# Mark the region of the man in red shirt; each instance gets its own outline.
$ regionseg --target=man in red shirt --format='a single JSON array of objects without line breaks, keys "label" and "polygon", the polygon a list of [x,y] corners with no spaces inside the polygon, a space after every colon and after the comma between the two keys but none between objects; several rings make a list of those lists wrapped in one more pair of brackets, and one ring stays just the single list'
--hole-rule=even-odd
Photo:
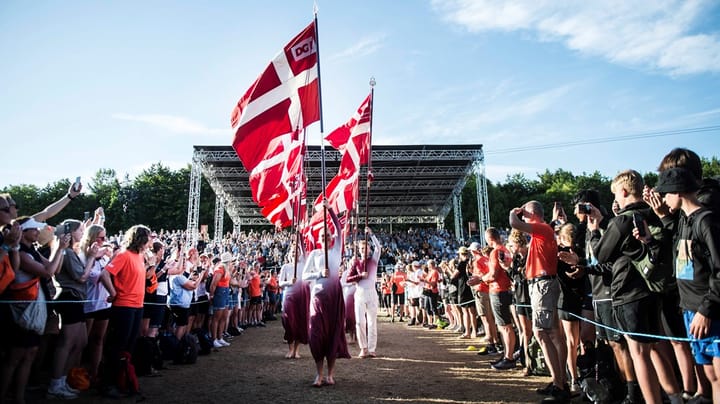
[{"label": "man in red shirt", "polygon": [[266,325],[262,321],[262,284],[260,276],[257,272],[259,265],[253,264],[254,269],[251,270],[248,275],[248,293],[250,297],[249,319],[249,323],[254,326],[264,327]]},{"label": "man in red shirt", "polygon": [[559,331],[558,324],[557,304],[560,291],[557,275],[557,259],[558,250],[554,230],[551,226],[544,221],[544,213],[542,205],[537,201],[529,201],[522,206],[511,210],[509,214],[509,223],[511,227],[531,235],[531,239],[528,249],[526,269],[526,278],[528,282],[532,309],[533,329],[536,338],[540,344],[553,380],[547,387],[537,390],[539,394],[552,396],[555,400],[564,401],[569,400],[570,395],[564,366],[567,354],[565,343]]},{"label": "man in red shirt", "polygon": [[485,233],[485,239],[489,246],[493,248],[488,258],[488,272],[482,276],[482,281],[488,284],[491,309],[498,329],[502,337],[504,346],[504,357],[497,362],[492,364],[494,370],[507,370],[514,369],[516,364],[513,356],[515,349],[516,340],[513,328],[513,318],[511,310],[512,300],[511,286],[512,282],[506,271],[510,264],[512,255],[501,242],[500,234],[496,228],[490,226]]},{"label": "man in red shirt", "polygon": [[478,242],[472,242],[469,248],[472,254],[472,273],[473,277],[471,281],[474,284],[475,302],[476,309],[482,321],[485,332],[485,338],[487,341],[486,349],[478,352],[481,355],[496,354],[498,351],[495,344],[498,343],[497,336],[497,330],[493,313],[490,305],[489,288],[488,284],[481,281],[482,277],[489,272],[488,263],[488,255],[493,249],[489,246],[482,249]]}]

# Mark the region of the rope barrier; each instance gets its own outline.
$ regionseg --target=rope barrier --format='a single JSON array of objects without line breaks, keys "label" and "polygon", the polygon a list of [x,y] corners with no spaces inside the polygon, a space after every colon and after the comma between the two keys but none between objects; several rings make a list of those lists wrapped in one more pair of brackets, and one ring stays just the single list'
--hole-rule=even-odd
[{"label": "rope barrier", "polygon": [[[705,342],[720,343],[720,339],[713,339],[716,337],[709,337],[701,339],[677,337],[672,337],[661,335],[656,335],[623,331],[589,319],[570,312],[565,312],[578,319],[594,325],[594,326],[603,328],[619,334],[626,335],[649,338],[683,342]],[[522,307],[533,308],[529,305],[516,304],[516,307]]]}]

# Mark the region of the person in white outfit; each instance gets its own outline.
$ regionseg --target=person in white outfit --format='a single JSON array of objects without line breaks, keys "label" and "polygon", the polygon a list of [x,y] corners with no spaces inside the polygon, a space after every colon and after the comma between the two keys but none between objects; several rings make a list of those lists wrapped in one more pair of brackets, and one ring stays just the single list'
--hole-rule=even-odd
[{"label": "person in white outfit", "polygon": [[[352,260],[347,279],[349,283],[355,282],[357,285],[354,297],[355,303],[356,332],[358,344],[361,350],[358,357],[363,358],[376,356],[377,336],[377,321],[378,299],[376,288],[377,269],[381,250],[381,246],[378,240],[368,227],[366,229],[366,238],[358,242],[359,258]],[[368,260],[367,256],[370,251],[366,241],[369,236],[372,240],[373,248],[372,255]]]}]

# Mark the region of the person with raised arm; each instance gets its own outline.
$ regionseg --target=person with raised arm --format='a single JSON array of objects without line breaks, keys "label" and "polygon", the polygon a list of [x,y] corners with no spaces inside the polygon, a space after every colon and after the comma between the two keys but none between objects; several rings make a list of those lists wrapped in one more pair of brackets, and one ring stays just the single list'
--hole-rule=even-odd
[{"label": "person with raised arm", "polygon": [[[378,299],[375,286],[377,275],[377,268],[382,248],[377,238],[368,227],[365,228],[366,236],[365,240],[360,240],[358,244],[360,257],[350,262],[350,269],[346,281],[357,284],[354,296],[357,340],[360,350],[358,357],[362,358],[369,357],[376,357],[377,335],[377,321]],[[367,241],[368,235],[374,244],[372,254],[368,259],[369,248]]]},{"label": "person with raised arm", "polygon": [[[311,288],[309,319],[309,343],[311,352],[315,361],[317,373],[312,386],[335,385],[334,374],[335,362],[337,358],[350,358],[344,331],[344,315],[345,310],[338,273],[341,260],[342,244],[339,219],[324,200],[325,207],[330,215],[336,234],[326,245],[326,237],[323,230],[320,235],[322,247],[311,251],[308,256],[303,270],[302,279],[308,281],[312,281]],[[327,360],[327,377],[323,381],[323,370],[324,360]]]}]

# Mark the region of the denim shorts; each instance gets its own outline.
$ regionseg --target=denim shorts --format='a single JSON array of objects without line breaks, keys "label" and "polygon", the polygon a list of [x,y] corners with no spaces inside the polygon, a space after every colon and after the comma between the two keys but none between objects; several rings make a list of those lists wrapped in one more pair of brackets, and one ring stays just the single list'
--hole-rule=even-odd
[{"label": "denim shorts", "polygon": [[221,287],[217,286],[215,290],[212,301],[212,306],[214,310],[220,310],[224,309],[228,307],[229,289],[228,287]]}]

